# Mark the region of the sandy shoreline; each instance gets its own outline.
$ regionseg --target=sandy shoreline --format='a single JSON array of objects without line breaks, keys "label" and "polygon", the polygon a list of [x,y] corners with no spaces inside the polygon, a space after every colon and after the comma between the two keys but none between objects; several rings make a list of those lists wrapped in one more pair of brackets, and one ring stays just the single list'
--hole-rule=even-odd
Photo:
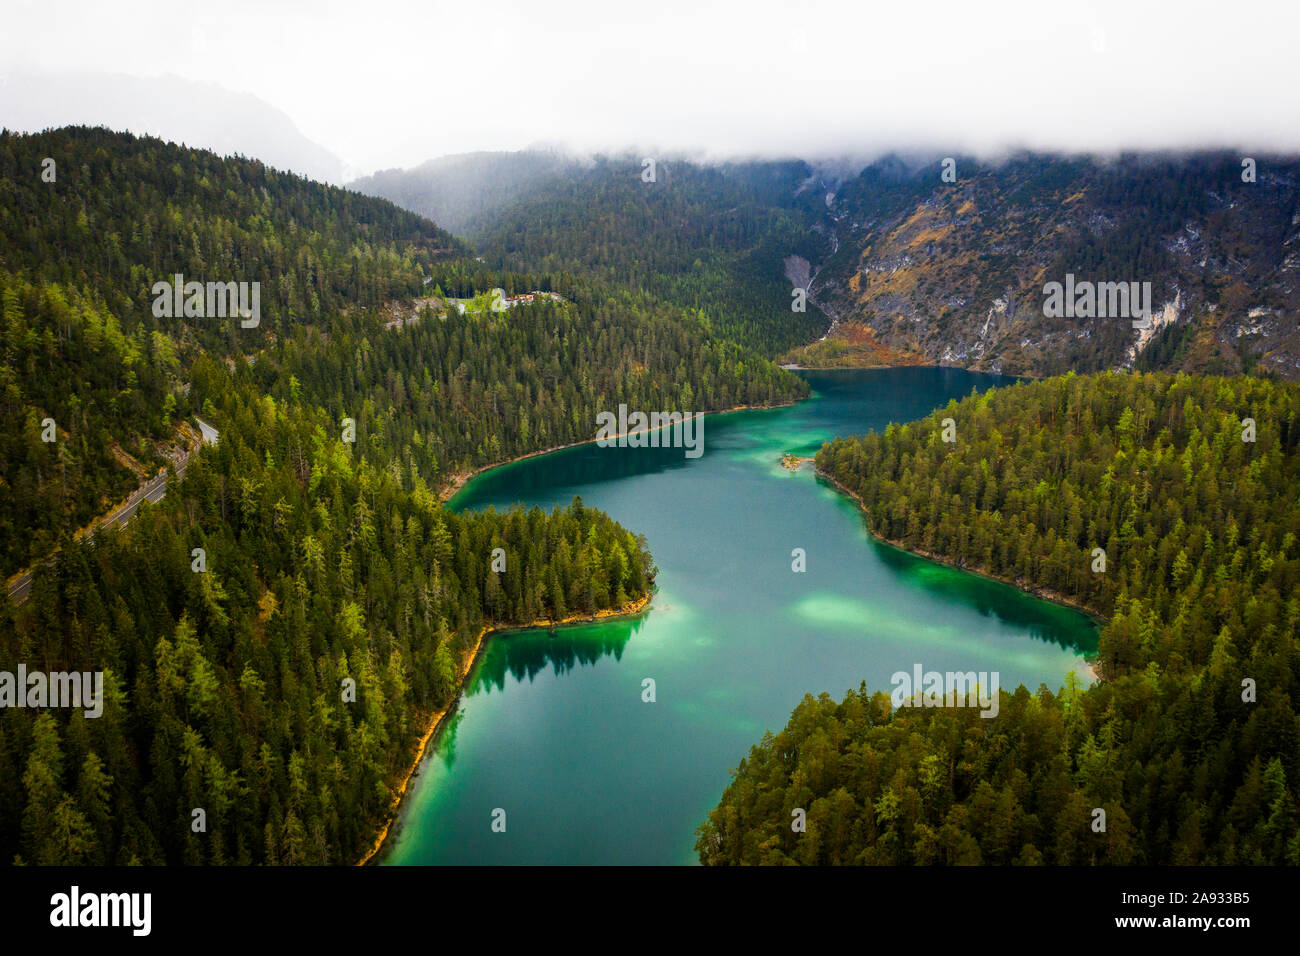
[{"label": "sandy shoreline", "polygon": [[[397,818],[402,800],[432,741],[459,700],[469,674],[480,656],[488,638],[500,631],[514,631],[545,627],[550,628],[564,625],[635,616],[643,612],[651,600],[652,590],[643,598],[617,609],[603,609],[592,615],[571,615],[559,621],[541,620],[522,625],[490,624],[481,629],[472,652],[468,656],[458,676],[455,694],[447,707],[430,715],[428,725],[417,746],[414,759],[392,799],[386,821],[369,850],[356,865],[365,866],[381,851]],[[558,451],[596,442],[596,437],[585,440],[544,449],[454,475],[439,492],[439,500],[445,503],[455,496],[471,479],[495,468]],[[742,405],[705,412],[704,416],[747,410],[769,410],[793,406],[799,400],[770,405]],[[652,431],[648,428],[635,430],[616,437]]]},{"label": "sandy shoreline", "polygon": [[370,862],[381,850],[397,818],[401,803],[410,783],[425,757],[428,746],[445,724],[447,716],[454,711],[464,689],[467,678],[480,657],[488,639],[496,633],[507,631],[511,632],[543,628],[549,629],[561,626],[637,616],[647,608],[653,593],[652,589],[645,596],[618,609],[602,609],[591,615],[570,615],[560,620],[541,619],[522,625],[496,623],[482,626],[476,640],[475,645],[458,675],[456,692],[448,706],[430,716],[428,725],[417,746],[414,758],[391,802],[387,819],[370,849],[356,865],[363,866]]}]

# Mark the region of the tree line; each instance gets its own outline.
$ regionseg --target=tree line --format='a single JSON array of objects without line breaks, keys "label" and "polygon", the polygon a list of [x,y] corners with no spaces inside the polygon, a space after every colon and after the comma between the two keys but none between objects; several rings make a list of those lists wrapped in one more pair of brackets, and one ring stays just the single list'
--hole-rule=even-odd
[{"label": "tree line", "polygon": [[[146,506],[127,529],[101,532],[92,544],[66,544],[51,568],[38,571],[31,599],[19,609],[0,598],[0,670],[15,671],[19,662],[49,670],[103,670],[107,699],[102,717],[88,720],[81,711],[7,710],[0,729],[0,854],[8,861],[37,864],[317,864],[353,862],[368,847],[429,715],[448,705],[480,628],[592,613],[646,597],[655,571],[642,540],[577,500],[566,509],[456,514],[443,509],[434,490],[419,479],[411,489],[341,438],[332,418],[319,410],[281,404],[215,371],[203,385],[223,427],[219,444],[200,453],[159,506]],[[206,829],[194,832],[194,810],[203,810]]]},{"label": "tree line", "polygon": [[[103,670],[107,699],[102,717],[86,719],[80,711],[8,709],[0,723],[0,859],[25,863],[344,863],[368,848],[428,716],[446,706],[480,629],[620,608],[647,596],[655,571],[643,540],[580,502],[562,510],[456,515],[440,506],[440,493],[456,475],[512,456],[594,436],[596,411],[626,403],[649,409],[711,410],[736,404],[785,401],[807,393],[803,383],[744,347],[716,341],[683,309],[604,292],[569,275],[493,269],[429,222],[378,200],[308,182],[249,162],[102,130],[70,129],[29,136],[0,135],[0,304],[2,314],[0,523],[8,568],[58,550],[20,607],[0,597],[0,669]],[[92,543],[72,541],[71,528],[136,482],[111,460],[116,446],[153,470],[176,424],[199,414],[221,431],[218,444],[200,451],[158,505],[144,505],[125,530],[101,531]],[[263,321],[256,330],[200,319],[159,320],[150,310],[150,284],[178,272],[195,279],[262,279]],[[467,295],[492,287],[559,290],[567,298],[479,316],[425,308],[413,325],[386,329],[387,307],[437,293]],[[44,443],[32,429],[48,416],[58,421],[58,442]],[[57,156],[57,181],[41,181],[41,157]],[[195,832],[194,810],[204,810],[206,830]]]},{"label": "tree line", "polygon": [[[220,362],[243,370],[259,388],[289,402],[302,393],[340,417],[356,418],[373,461],[376,440],[397,451],[402,472],[418,464],[428,482],[518,454],[592,437],[596,411],[627,401],[633,407],[711,410],[734,405],[785,401],[808,393],[802,382],[746,349],[716,340],[696,317],[675,306],[594,285],[565,271],[520,271],[481,263],[463,243],[424,219],[381,200],[305,180],[258,163],[102,129],[69,128],[28,135],[0,133],[0,403],[6,413],[0,446],[0,569],[6,576],[50,554],[64,536],[121,500],[139,480],[114,457],[124,451],[151,473],[165,464],[161,449],[176,442],[174,427],[186,414],[204,412],[190,397],[193,376]],[[254,329],[226,319],[154,316],[152,285],[178,273],[188,280],[260,281],[262,321]],[[384,307],[416,299],[471,296],[492,289],[559,292],[571,303],[515,309],[506,318],[444,315],[392,335],[381,328]],[[54,182],[41,178],[45,157],[56,159]],[[44,442],[45,420],[53,419],[60,440]]]},{"label": "tree line", "polygon": [[[824,445],[817,468],[860,499],[872,533],[1026,587],[1050,589],[1105,616],[1094,686],[1003,690],[1000,715],[990,720],[958,707],[891,711],[888,694],[861,686],[840,702],[807,696],[785,729],[755,746],[699,832],[697,848],[705,863],[1299,864],[1300,860],[1300,596],[1300,506],[1293,493],[1300,479],[1300,387],[1255,379],[1105,374],[1048,379],[974,395],[916,422]],[[807,833],[790,830],[795,807],[807,813]],[[955,442],[944,442],[945,419],[953,420]],[[1105,832],[1094,830],[1097,809],[1105,811]]]}]

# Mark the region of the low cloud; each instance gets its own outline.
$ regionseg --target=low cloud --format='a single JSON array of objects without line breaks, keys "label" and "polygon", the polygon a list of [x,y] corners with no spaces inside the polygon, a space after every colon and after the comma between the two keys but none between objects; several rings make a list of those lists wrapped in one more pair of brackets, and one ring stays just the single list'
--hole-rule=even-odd
[{"label": "low cloud", "polygon": [[480,149],[517,149],[542,140],[581,150],[627,148],[702,151],[710,155],[866,155],[892,148],[987,154],[1010,148],[1103,152],[1126,148],[1238,147],[1255,151],[1300,151],[1300,89],[1292,74],[1300,7],[1285,0],[1234,7],[1195,1],[1172,5],[1129,0],[1063,4],[1026,0],[980,4],[939,0],[918,4],[693,0],[611,5],[597,0],[435,2],[404,0],[228,3],[179,7],[166,0],[129,0],[117,5],[89,2],[21,3],[9,15],[0,55],[16,69],[121,71],[151,77],[170,74],[255,95],[288,114],[304,135],[360,170],[412,165],[436,155]]}]

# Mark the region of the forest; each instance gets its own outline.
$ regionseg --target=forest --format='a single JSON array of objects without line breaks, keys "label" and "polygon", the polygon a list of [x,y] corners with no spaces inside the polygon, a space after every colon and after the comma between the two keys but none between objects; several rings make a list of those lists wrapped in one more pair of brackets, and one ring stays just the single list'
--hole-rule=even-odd
[{"label": "forest", "polygon": [[[326,414],[276,402],[212,369],[197,383],[225,426],[219,444],[198,457],[160,505],[147,508],[123,531],[102,532],[92,544],[65,544],[22,608],[0,603],[0,670],[13,671],[20,660],[54,670],[102,670],[108,701],[102,717],[88,721],[80,712],[9,711],[0,725],[0,846],[7,861],[36,864],[333,864],[354,862],[370,844],[429,715],[443,708],[458,691],[457,676],[482,627],[521,624],[622,606],[647,595],[655,570],[642,540],[577,500],[566,510],[457,515],[443,509],[432,489],[418,479],[413,490],[346,444]],[[495,547],[505,551],[505,571],[490,570]],[[206,831],[192,831],[193,810],[205,811]],[[348,700],[344,680],[354,681],[355,700]]]},{"label": "forest", "polygon": [[[145,436],[167,436],[177,405],[168,388],[168,372],[176,370],[175,352],[165,337],[129,337],[115,317],[94,295],[54,283],[33,282],[0,269],[0,403],[6,424],[0,431],[0,576],[5,577],[53,549],[63,530],[82,528],[101,511],[103,502],[120,500],[137,485],[137,476],[114,459],[114,446],[152,469],[162,464],[156,448]],[[46,434],[59,440],[47,443]]]},{"label": "forest", "polygon": [[[714,339],[705,325],[679,307],[597,288],[565,271],[499,271],[470,255],[468,247],[428,221],[386,202],[270,169],[263,164],[99,129],[70,128],[23,136],[0,131],[0,400],[6,413],[0,443],[0,572],[7,576],[52,552],[63,532],[78,529],[130,492],[138,478],[114,460],[123,452],[151,473],[165,464],[160,450],[176,441],[175,424],[204,407],[190,398],[191,372],[208,361],[226,361],[283,401],[304,393],[341,417],[353,417],[371,443],[383,428],[404,430],[392,447],[419,460],[427,480],[593,435],[595,412],[627,400],[640,406],[712,411],[733,405],[785,401],[808,394],[803,383],[746,348]],[[152,315],[152,283],[179,273],[195,279],[262,282],[261,321],[256,329],[211,319],[159,318]],[[389,334],[380,319],[386,306],[423,297],[468,297],[492,289],[559,291],[571,304],[515,309],[508,318],[436,317]],[[41,180],[42,157],[59,157],[55,182]],[[60,440],[43,442],[42,422],[54,420]]]},{"label": "forest", "polygon": [[782,404],[808,394],[804,382],[733,344],[695,335],[666,308],[637,311],[615,303],[558,303],[542,300],[495,315],[437,317],[426,309],[422,319],[396,332],[384,332],[372,317],[338,319],[323,336],[307,328],[273,348],[254,367],[240,366],[238,374],[281,401],[308,399],[329,410],[335,420],[353,416],[358,426],[358,445],[380,468],[389,465],[408,477],[416,471],[431,483],[442,483],[473,468],[594,437],[596,414],[625,403],[634,408],[714,411],[741,405]]},{"label": "forest", "polygon": [[[0,669],[103,670],[108,701],[102,717],[87,721],[80,712],[8,710],[0,724],[0,859],[22,864],[351,864],[370,846],[430,717],[455,698],[459,676],[482,630],[630,607],[650,595],[656,571],[643,539],[577,500],[563,510],[456,515],[440,499],[464,473],[522,454],[594,437],[596,412],[626,402],[637,407],[713,411],[737,404],[784,403],[808,393],[802,382],[744,346],[718,341],[692,313],[558,272],[496,270],[430,222],[381,200],[318,184],[247,161],[98,129],[66,129],[22,137],[0,132],[0,289],[4,426],[0,433],[0,558],[7,573],[34,564],[33,592],[21,605],[0,596]],[[72,533],[137,484],[120,455],[153,472],[180,424],[199,415],[220,431],[217,444],[200,449],[160,503],[143,506],[127,527],[75,541]],[[261,325],[153,316],[151,284],[179,272],[195,279],[262,282]],[[471,297],[495,287],[562,293],[503,313],[457,314],[444,297]],[[57,157],[57,179],[41,180],[45,156]],[[43,441],[44,419],[56,420],[56,441]],[[492,570],[494,549],[505,551],[505,571]]]},{"label": "forest", "polygon": [[[81,527],[136,485],[136,476],[112,460],[115,446],[152,472],[162,465],[159,447],[172,442],[187,370],[197,356],[252,353],[279,334],[350,306],[378,306],[389,296],[417,294],[435,265],[454,280],[445,256],[465,248],[426,220],[379,202],[249,162],[101,129],[70,128],[25,136],[0,131],[0,308],[3,320],[0,371],[6,426],[0,434],[0,568],[5,577],[51,551],[62,529]],[[150,310],[152,283],[178,272],[197,279],[261,281],[263,322],[255,330],[204,319],[157,319]],[[61,439],[43,443],[41,422],[52,418]],[[45,157],[56,158],[53,183],[41,178]]]},{"label": "forest", "polygon": [[[1071,676],[1058,687],[1003,689],[999,716],[984,720],[970,708],[892,709],[888,692],[862,684],[840,701],[807,695],[784,729],[755,745],[698,834],[697,851],[705,864],[1300,864],[1300,558],[1296,547],[1300,529],[1300,387],[1258,379],[1107,373],[1053,378],[972,395],[918,421],[826,444],[817,455],[817,469],[859,501],[872,534],[964,567],[1079,603],[1105,618],[1096,665],[1100,681],[1085,688]],[[807,811],[806,833],[791,831],[796,807]],[[1093,829],[1097,808],[1105,811],[1106,830]],[[953,443],[942,440],[947,418],[955,427]]]},{"label": "forest", "polygon": [[[0,595],[0,669],[104,670],[109,706],[90,722],[78,711],[7,711],[0,723],[0,859],[20,864],[315,864],[355,862],[371,844],[429,718],[456,698],[458,677],[483,630],[624,609],[651,594],[657,571],[644,539],[578,500],[562,509],[455,514],[441,500],[466,475],[490,464],[594,437],[596,413],[619,407],[690,411],[791,403],[810,390],[768,359],[825,331],[824,314],[792,312],[783,256],[851,266],[849,245],[829,260],[806,164],[661,165],[649,184],[638,161],[603,158],[582,170],[532,163],[530,189],[454,206],[481,250],[387,201],[311,182],[258,163],[95,128],[0,136],[0,570],[36,567],[31,596],[19,605]],[[871,532],[895,543],[1089,609],[1104,620],[1095,684],[1005,691],[995,720],[960,710],[891,711],[888,694],[861,684],[841,701],[811,695],[749,754],[698,836],[703,863],[1300,863],[1297,682],[1300,387],[1259,379],[1141,373],[1058,377],[971,396],[912,423],[825,445],[817,468],[861,503]],[[1119,251],[1159,269],[1169,254],[1143,237],[1212,208],[1192,190],[1159,197],[1160,170],[1135,173],[1089,199],[1102,214],[1147,196],[1152,221],[1118,230]],[[151,286],[178,272],[192,279],[261,282],[261,324],[153,316]],[[72,536],[161,467],[181,425],[200,415],[221,432],[126,529]],[[922,190],[885,162],[843,192],[873,220],[904,214]],[[1178,364],[1205,344],[1182,323],[1160,332],[1138,368]],[[560,293],[504,312],[459,312],[447,302],[496,289]],[[1105,269],[1113,249],[1071,231],[1069,254]],[[807,810],[807,833],[790,830],[793,809]],[[57,179],[42,178],[43,159],[56,158]],[[1090,827],[1097,808],[1108,814],[1104,834]]]},{"label": "forest", "polygon": [[[784,274],[783,260],[792,254],[819,261],[828,245],[824,235],[809,227],[821,217],[820,192],[802,188],[814,173],[803,162],[761,162],[706,165],[675,158],[660,158],[651,171],[640,156],[598,156],[589,165],[562,161],[545,153],[468,156],[458,166],[384,172],[355,185],[418,210],[449,210],[488,262],[507,272],[525,269],[581,276],[606,294],[625,295],[642,308],[669,305],[689,312],[717,337],[731,340],[770,357],[822,335],[830,321],[810,302],[802,313],[791,309],[792,284]],[[465,212],[445,194],[461,184],[468,193],[482,193],[476,212]],[[527,184],[504,193],[498,179],[510,170]]]}]

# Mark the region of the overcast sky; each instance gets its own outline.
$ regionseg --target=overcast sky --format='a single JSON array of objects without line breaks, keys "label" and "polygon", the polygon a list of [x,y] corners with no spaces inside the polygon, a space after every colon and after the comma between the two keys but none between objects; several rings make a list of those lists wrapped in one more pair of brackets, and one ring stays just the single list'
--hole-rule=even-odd
[{"label": "overcast sky", "polygon": [[209,5],[172,0],[1,0],[5,28],[0,36],[0,72],[89,70],[153,77],[170,74],[253,94],[289,115],[303,133],[363,172],[473,149],[513,149],[543,142],[581,148],[679,149],[717,154],[862,155],[886,146],[984,152],[1008,145],[1078,150],[1205,145],[1300,151],[1299,2],[1284,0],[1245,3],[1017,0],[941,0],[773,2],[769,0],[458,0],[223,0]]}]

